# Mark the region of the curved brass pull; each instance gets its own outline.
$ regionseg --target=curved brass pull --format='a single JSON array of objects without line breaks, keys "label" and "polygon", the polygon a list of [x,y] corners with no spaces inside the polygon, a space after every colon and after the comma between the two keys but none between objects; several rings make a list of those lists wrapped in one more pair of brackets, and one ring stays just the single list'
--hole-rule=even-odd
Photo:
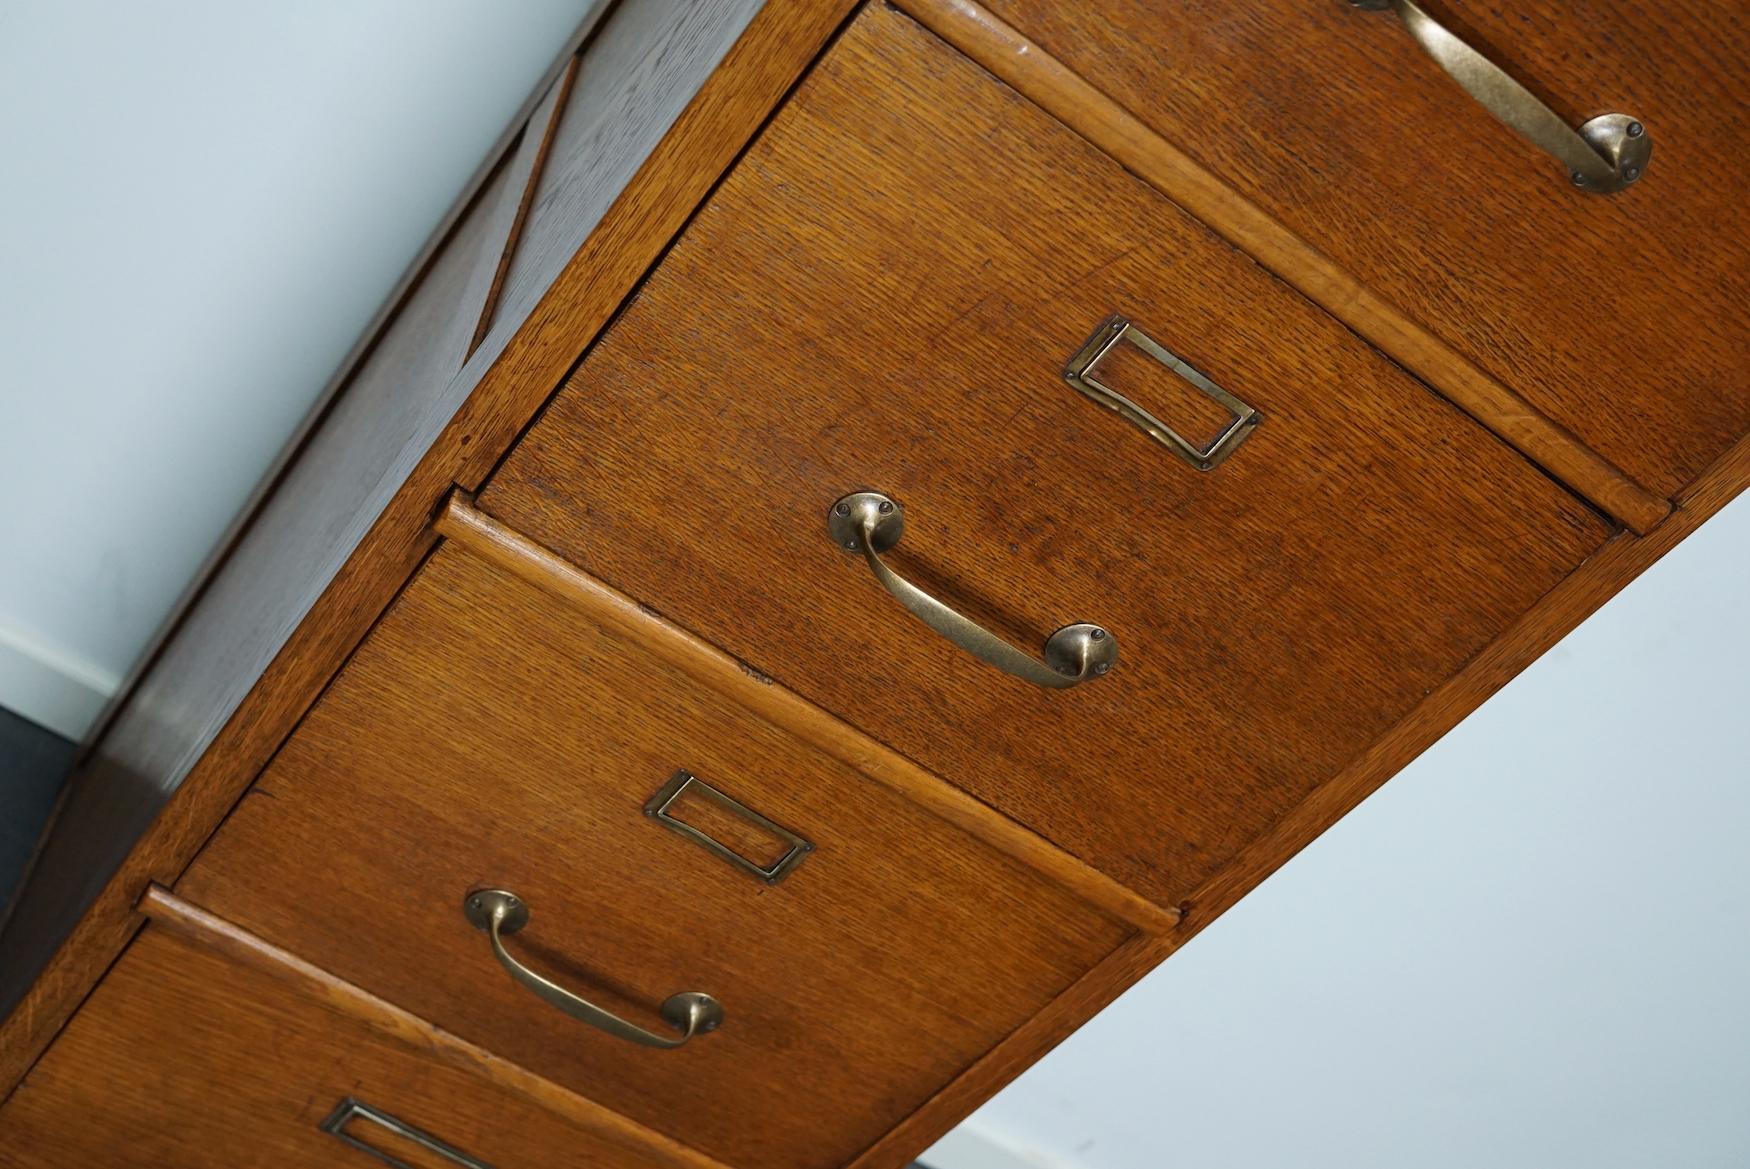
[{"label": "curved brass pull", "polygon": [[724,1010],[714,998],[701,992],[684,992],[671,996],[660,1007],[661,1018],[681,1033],[678,1038],[655,1034],[581,998],[520,963],[504,947],[501,935],[515,933],[528,923],[530,913],[524,901],[506,890],[482,889],[471,891],[464,900],[464,913],[470,923],[489,934],[495,957],[517,982],[564,1013],[618,1037],[643,1046],[670,1049],[680,1047],[697,1034],[713,1031],[723,1022]]},{"label": "curved brass pull", "polygon": [[1642,123],[1626,114],[1607,113],[1573,128],[1522,85],[1446,28],[1411,0],[1349,0],[1353,6],[1370,11],[1394,11],[1408,31],[1436,62],[1492,115],[1562,163],[1575,187],[1592,193],[1608,194],[1623,190],[1644,175],[1653,147]]},{"label": "curved brass pull", "polygon": [[1065,689],[1107,674],[1118,658],[1116,639],[1105,628],[1083,622],[1066,626],[1053,633],[1045,643],[1042,663],[894,573],[879,556],[897,544],[903,532],[903,510],[897,502],[877,492],[859,492],[841,498],[828,509],[828,529],[835,543],[849,553],[862,553],[875,577],[890,594],[928,626],[979,659],[1044,688]]}]

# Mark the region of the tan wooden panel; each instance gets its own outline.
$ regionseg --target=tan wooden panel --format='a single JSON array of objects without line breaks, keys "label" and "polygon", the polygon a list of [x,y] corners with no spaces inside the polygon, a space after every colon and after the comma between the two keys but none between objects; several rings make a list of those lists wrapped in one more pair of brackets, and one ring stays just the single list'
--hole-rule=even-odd
[{"label": "tan wooden panel", "polygon": [[[21,1169],[315,1169],[379,1164],[318,1127],[341,1100],[350,1096],[499,1169],[571,1166],[580,1169],[653,1169],[657,1162],[616,1147],[508,1094],[487,1080],[439,1063],[372,1031],[360,1020],[336,1013],[260,970],[236,966],[197,944],[151,928],[142,934],[0,1112],[0,1141],[6,1164]],[[450,1163],[378,1126],[355,1119],[344,1131],[421,1169],[453,1169]]]},{"label": "tan wooden panel", "polygon": [[[1473,657],[1607,536],[1597,516],[1440,399],[1132,177],[898,13],[875,6],[859,17],[714,197],[482,494],[479,506],[1162,903],[1177,904]],[[1068,621],[1100,621],[1118,634],[1123,656],[1111,677],[1068,691],[1042,691],[972,660],[901,611],[825,533],[825,511],[843,493],[871,487],[897,497],[908,511],[895,565],[1031,649]],[[1223,466],[1201,474],[1065,385],[1058,372],[1099,320],[1118,310],[1264,414],[1264,422]],[[1189,404],[1168,379],[1134,370],[1136,396],[1178,421]]]},{"label": "tan wooden panel", "polygon": [[[9,1091],[125,945],[139,923],[131,909],[148,880],[173,881],[431,548],[431,511],[454,483],[478,484],[576,359],[578,339],[599,329],[841,22],[854,0],[794,0],[760,9],[751,22],[659,28],[641,50],[648,60],[620,68],[589,47],[580,65],[585,75],[605,70],[618,79],[598,99],[620,101],[627,133],[599,142],[592,161],[605,167],[587,237],[534,305],[500,306],[488,335],[458,375],[350,412],[344,394],[286,475],[117,711],[76,781],[88,805],[78,813],[70,801],[0,944],[0,1087]],[[652,9],[672,11],[677,0],[617,0],[612,16],[643,24]],[[649,101],[623,100],[630,88],[644,91]],[[734,39],[726,55],[717,38]]]},{"label": "tan wooden panel", "polygon": [[1233,188],[1011,26],[969,0],[903,0],[902,9],[1093,144],[1273,272],[1605,514],[1640,535],[1649,532],[1669,517],[1673,503],[1641,486],[1499,380],[1477,366]]},{"label": "tan wooden panel", "polygon": [[[991,848],[815,749],[801,744],[543,592],[452,546],[438,552],[180,882],[177,894],[456,1034],[732,1165],[828,1169],[850,1160],[1113,951],[1130,931]],[[461,911],[465,893],[478,886],[508,887],[532,908],[532,923],[509,942],[535,968],[655,1030],[655,1006],[675,991],[706,990],[725,1005],[724,1027],[673,1052],[638,1047],[567,1018],[511,981]],[[682,767],[817,846],[783,882],[770,886],[643,815],[643,804]]]},{"label": "tan wooden panel", "polygon": [[1269,0],[1265,3],[990,0],[987,6],[1450,344],[1653,490],[1669,495],[1717,459],[1750,425],[1750,216],[1739,188],[1750,154],[1750,16],[1742,4],[1670,5],[1634,0],[1584,0],[1538,7],[1487,0],[1432,0],[1427,7],[1574,125],[1608,111],[1639,117],[1655,141],[1646,177],[1624,193],[1603,198],[1575,191],[1559,165],[1504,127],[1441,72],[1389,13],[1358,11],[1345,0]]}]

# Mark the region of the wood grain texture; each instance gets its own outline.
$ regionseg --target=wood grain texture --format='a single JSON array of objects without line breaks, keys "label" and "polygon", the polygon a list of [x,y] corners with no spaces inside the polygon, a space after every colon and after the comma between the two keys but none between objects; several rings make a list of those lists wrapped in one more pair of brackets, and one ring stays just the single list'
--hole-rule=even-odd
[{"label": "wood grain texture", "polygon": [[852,1163],[851,1169],[898,1169],[917,1156],[1089,1018],[1188,941],[1411,760],[1478,707],[1487,698],[1750,485],[1750,440],[1743,440],[1680,496],[1671,520],[1650,539],[1619,536],[1543,599],[1497,642],[1422,703],[1363,758],[1317,792],[1187,901],[1187,916],[1171,936],[1134,938]]},{"label": "wood grain texture", "polygon": [[[674,1157],[646,1151],[622,1132],[602,1133],[564,1119],[553,1106],[562,1089],[530,1093],[528,1074],[301,964],[295,964],[191,908],[159,900],[145,908],[171,929],[147,928],[68,1029],[0,1112],[6,1164],[23,1169],[236,1169],[240,1166],[317,1167],[372,1163],[318,1127],[340,1100],[353,1096],[496,1166],[602,1166],[614,1169],[724,1169],[697,1154]],[[347,1130],[381,1149],[437,1169],[439,1163],[365,1124]],[[612,1125],[636,1128],[572,1096],[572,1111],[602,1113]]]},{"label": "wood grain texture", "polygon": [[866,735],[584,573],[474,508],[464,493],[456,493],[439,514],[434,529],[454,543],[568,602],[577,612],[613,633],[636,641],[643,649],[776,727],[855,769],[1116,917],[1154,934],[1173,928],[1179,912],[1150,902],[932,775]]},{"label": "wood grain texture", "polygon": [[723,1169],[720,1163],[465,1041],[262,939],[154,884],[142,898],[138,909],[155,926],[147,935],[173,933],[226,960],[230,965],[265,974],[300,997],[347,1017],[350,1023],[361,1024],[375,1036],[404,1047],[417,1058],[451,1066],[563,1118],[598,1141],[619,1150],[635,1152],[645,1160],[682,1169]]},{"label": "wood grain texture", "polygon": [[[341,426],[332,414],[301,456],[359,485],[357,493],[320,508],[320,479],[283,482],[124,707],[87,765],[94,788],[147,791],[158,816],[82,825],[64,845],[78,866],[33,886],[34,941],[1,937],[0,1090],[10,1090],[138,927],[132,907],[148,881],[172,882],[431,547],[430,515],[453,483],[477,484],[840,22],[851,0],[779,0],[764,6],[707,78],[700,59],[717,60],[696,35],[694,51],[654,52],[661,68],[621,74],[645,99],[619,98],[640,132],[617,136],[574,164],[607,168],[625,181],[600,187],[596,228],[531,311],[502,300],[497,322],[455,379],[434,394],[398,398]],[[697,7],[678,0],[621,0],[609,25],[658,5],[684,18]],[[737,9],[702,5],[728,21]]]},{"label": "wood grain texture", "polygon": [[[447,544],[435,554],[177,885],[177,894],[449,1031],[729,1164],[784,1169],[834,1169],[869,1144],[1070,986],[1133,932],[1016,862],[686,676],[629,638],[468,552]],[[661,1000],[685,988],[711,992],[728,1012],[723,1028],[671,1052],[645,1049],[565,1017],[508,978],[460,910],[466,893],[483,885],[516,891],[533,915],[509,947],[559,983],[651,1028]],[[642,814],[645,803],[681,767],[817,846],[781,884],[768,885]],[[317,886],[346,891],[338,898],[311,897]]]},{"label": "wood grain texture", "polygon": [[[1162,905],[1174,906],[1486,645],[1607,537],[1597,515],[1344,329],[1092,148],[896,11],[872,6],[859,16],[718,191],[481,494],[479,507]],[[1117,309],[1265,415],[1237,455],[1202,475],[1065,385],[1058,373],[1096,324]],[[1043,691],[973,660],[902,611],[824,531],[832,501],[856,489],[882,489],[907,507],[907,535],[889,557],[898,569],[1029,649],[1070,621],[1098,621],[1115,631],[1122,655],[1111,676],[1068,691]],[[1179,391],[1159,372],[1130,391],[1156,408]]]},{"label": "wood grain texture", "polygon": [[[239,711],[225,741],[244,750],[200,766],[81,926],[76,943],[59,952],[47,976],[0,1031],[0,1086],[8,1088],[107,965],[139,920],[129,911],[132,898],[153,871],[174,873],[205,837],[255,765],[247,761],[272,749],[424,550],[424,522],[447,481],[438,460],[419,468],[423,490],[400,493],[363,541],[359,565],[343,570],[312,616],[320,621],[286,644],[291,652]],[[1496,646],[1492,671],[1514,671],[1665,551],[1734,493],[1750,475],[1750,453],[1741,445],[1681,497],[1682,506],[1652,540],[1618,539],[1543,600]],[[571,324],[611,310],[613,274],[635,263],[614,248],[660,247],[662,214],[677,224],[689,205],[672,190],[644,189],[603,220],[604,235],[589,273],[569,270],[573,289],[588,289],[583,300],[553,307],[540,332],[521,335],[499,355],[515,354],[493,392],[510,397],[535,390],[516,386],[513,375],[564,364],[566,345],[594,332],[565,336]],[[1269,859],[1269,847],[1293,849],[1295,833],[1316,832],[1318,819],[1374,781],[1351,767],[1321,810],[1291,812],[1274,845],[1258,845],[1193,895],[1194,911],[1183,932],[1201,928],[1222,905],[1288,854]],[[1489,687],[1485,672],[1461,674],[1391,732],[1399,750],[1412,754],[1466,713]],[[676,135],[701,154],[737,148],[730,132],[737,90],[711,90]],[[975,1095],[976,1073],[994,1057],[987,1057],[946,1088],[941,1099],[963,1103],[924,1106],[908,1123],[917,1132],[934,1131]],[[740,79],[753,75],[767,82],[792,59],[783,55],[804,32],[767,26],[759,60],[741,59]],[[489,444],[444,454],[467,469],[463,481],[473,483],[497,455]],[[708,182],[685,172],[686,154],[679,148],[654,160],[670,170],[654,182]],[[900,1156],[908,1137],[872,1147],[870,1166]],[[1031,1060],[1025,1043],[998,1045],[1015,1068]],[[478,377],[493,358],[481,354],[464,375]],[[476,416],[502,422],[512,410]],[[657,225],[640,221],[635,212],[650,212]],[[472,437],[466,428],[449,437]],[[486,348],[511,340],[501,335]]]},{"label": "wood grain texture", "polygon": [[1198,932],[1338,820],[1465,717],[1750,484],[1750,439],[1743,439],[1678,497],[1672,518],[1647,538],[1617,537],[1547,595],[1497,641],[1436,690],[1340,774],[1311,795],[1187,900],[1187,918],[1175,933],[1183,940]]},{"label": "wood grain texture", "polygon": [[1245,251],[1597,507],[1637,533],[1647,533],[1670,513],[1670,502],[1640,486],[1506,386],[1335,263],[1165,139],[1104,93],[972,0],[899,0],[898,6]]},{"label": "wood grain texture", "polygon": [[1669,496],[1715,460],[1750,426],[1750,215],[1738,189],[1750,155],[1750,13],[1741,3],[1692,7],[1614,0],[1583,0],[1536,8],[1494,0],[1444,0],[1426,6],[1574,125],[1603,112],[1626,112],[1643,121],[1656,146],[1645,178],[1620,196],[1598,197],[1575,191],[1558,165],[1500,124],[1442,73],[1389,14],[1359,11],[1341,0],[1275,0],[1246,4],[1107,0],[1069,6],[1046,0],[989,0],[992,12],[1304,239],[1371,290],[1656,494]]},{"label": "wood grain texture", "polygon": [[902,1169],[997,1092],[1040,1059],[1172,953],[1180,943],[1177,937],[1136,935],[925,1104],[851,1161],[845,1169]]}]

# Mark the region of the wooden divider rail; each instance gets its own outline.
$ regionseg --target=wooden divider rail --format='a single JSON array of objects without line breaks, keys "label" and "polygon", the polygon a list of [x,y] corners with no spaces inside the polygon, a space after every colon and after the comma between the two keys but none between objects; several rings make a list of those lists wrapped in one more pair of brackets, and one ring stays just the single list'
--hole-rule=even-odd
[{"label": "wooden divider rail", "polygon": [[[0,1144],[27,1169],[329,1162],[356,1083],[397,1097],[362,1102],[455,1161],[736,1169],[898,1169],[1210,923],[1750,484],[1750,234],[1719,176],[1742,170],[1746,98],[1719,83],[1750,68],[1745,18],[1621,0],[1506,23],[1484,13],[1458,28],[1562,116],[1612,106],[1658,145],[1614,195],[1577,185],[1440,74],[1390,16],[1324,0],[1155,13],[1107,0],[1074,11],[1007,0],[607,0],[591,9],[92,740],[0,936]],[[1582,17],[1659,34],[1607,84],[1561,50]],[[661,1044],[655,1004],[676,990],[722,993],[723,1026]],[[464,898],[517,889],[523,918],[482,934]],[[1064,667],[1037,647],[1062,629],[1096,630],[1101,655]],[[607,1012],[643,1022],[642,1047],[592,1025]],[[271,1033],[289,1044],[283,1070],[242,1050]],[[668,818],[653,792],[720,796]],[[208,1080],[236,1077],[230,1106],[203,1109]],[[1648,263],[1596,271],[1622,238]],[[1324,120],[1331,150],[1290,149]],[[1423,173],[1379,173],[1400,146]],[[774,832],[801,862],[767,868]],[[172,1029],[165,1001],[205,1004]]]}]

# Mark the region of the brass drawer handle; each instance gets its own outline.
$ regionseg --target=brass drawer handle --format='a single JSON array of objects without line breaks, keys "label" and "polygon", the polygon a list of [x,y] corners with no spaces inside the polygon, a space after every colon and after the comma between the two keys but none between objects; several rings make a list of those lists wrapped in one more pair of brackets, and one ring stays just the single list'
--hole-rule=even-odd
[{"label": "brass drawer handle", "polygon": [[1496,118],[1562,163],[1575,186],[1590,193],[1607,194],[1621,191],[1644,175],[1652,150],[1651,139],[1641,122],[1627,114],[1609,113],[1591,119],[1575,129],[1508,74],[1431,17],[1412,0],[1348,0],[1355,7],[1370,11],[1394,11],[1410,34],[1449,75]]},{"label": "brass drawer handle", "polygon": [[965,651],[994,666],[1043,688],[1064,689],[1106,675],[1118,658],[1116,638],[1100,626],[1080,622],[1060,628],[1046,640],[1042,663],[894,573],[879,557],[897,544],[903,532],[903,508],[895,501],[877,492],[858,492],[839,499],[828,510],[828,528],[834,542],[844,551],[862,554],[879,583],[911,613]]},{"label": "brass drawer handle", "polygon": [[470,923],[489,934],[495,956],[515,981],[567,1015],[638,1045],[666,1049],[679,1048],[694,1036],[715,1030],[725,1018],[722,1006],[710,995],[700,992],[681,992],[665,1000],[659,1011],[663,1019],[682,1034],[677,1038],[655,1034],[583,999],[518,962],[504,947],[501,935],[515,933],[527,924],[530,916],[527,905],[514,894],[504,890],[480,889],[470,892],[464,900],[464,913]]}]

